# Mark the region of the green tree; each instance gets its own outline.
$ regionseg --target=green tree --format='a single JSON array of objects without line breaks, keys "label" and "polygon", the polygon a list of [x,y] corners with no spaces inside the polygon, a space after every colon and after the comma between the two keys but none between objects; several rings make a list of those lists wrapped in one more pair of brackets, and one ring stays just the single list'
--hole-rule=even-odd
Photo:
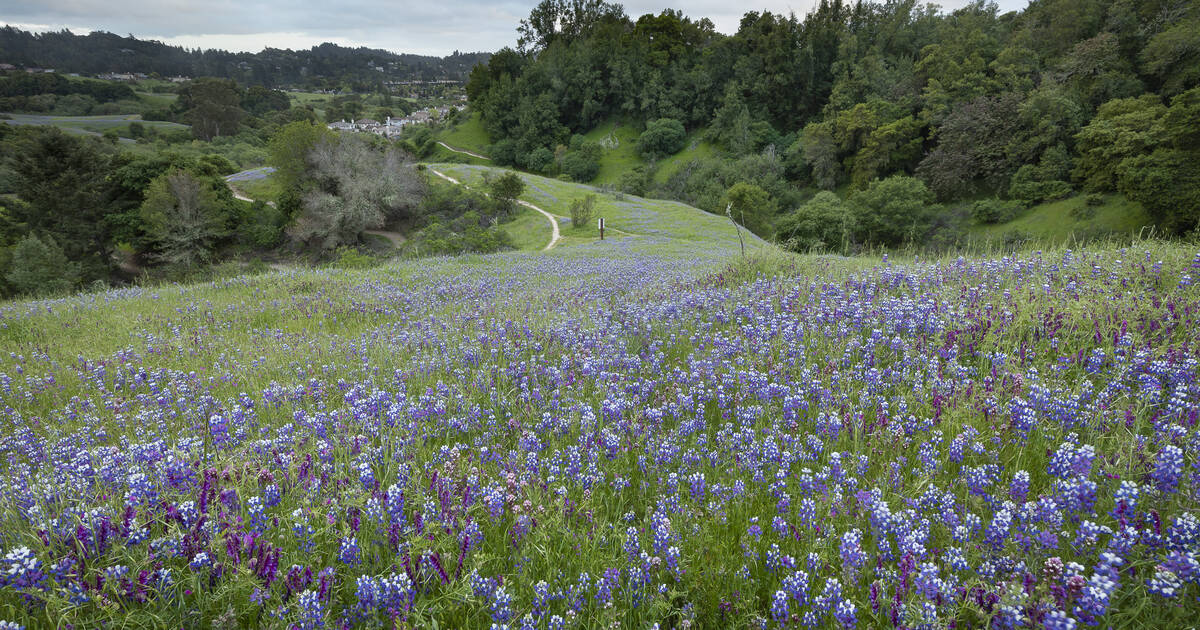
[{"label": "green tree", "polygon": [[1169,108],[1155,124],[1152,134],[1161,139],[1160,143],[1147,146],[1141,155],[1126,157],[1117,166],[1118,189],[1131,199],[1139,201],[1166,231],[1177,234],[1200,230],[1200,169],[1196,168],[1200,161],[1200,88],[1194,88],[1173,98]]},{"label": "green tree", "polygon": [[941,208],[935,204],[934,195],[920,179],[899,175],[871,182],[867,189],[853,192],[847,200],[853,209],[856,240],[868,244],[895,246],[907,242],[914,242],[928,230],[932,218]]},{"label": "green tree", "polygon": [[146,191],[145,200],[141,207],[141,218],[150,242],[155,248],[155,258],[164,264],[186,268],[193,267],[210,259],[212,247],[226,232],[226,210],[212,187],[185,171],[174,170],[153,180]]},{"label": "green tree", "polygon": [[825,190],[831,190],[836,187],[841,177],[841,166],[838,159],[836,142],[833,137],[831,125],[826,123],[811,123],[805,127],[801,137],[797,142],[801,143],[803,159],[811,170],[813,183],[819,188]]},{"label": "green tree", "polygon": [[710,138],[734,155],[742,155],[755,149],[755,141],[752,125],[753,121],[748,108],[741,95],[739,85],[731,82],[727,88],[722,105],[715,113],[708,133]]},{"label": "green tree", "polygon": [[517,200],[524,191],[525,187],[524,181],[519,175],[507,170],[503,175],[493,180],[489,186],[489,192],[496,205],[501,216],[508,216],[514,214]]},{"label": "green tree", "polygon": [[24,225],[26,230],[51,237],[71,261],[79,263],[82,280],[89,281],[106,277],[111,266],[108,215],[113,211],[108,200],[112,185],[108,178],[112,158],[109,150],[96,140],[70,136],[53,127],[22,128],[9,143],[13,149],[8,162],[12,172],[12,190],[23,203],[11,205],[13,220]]},{"label": "green tree", "polygon": [[1115,99],[1102,105],[1091,122],[1076,135],[1076,148],[1079,155],[1073,175],[1077,180],[1081,180],[1087,190],[1100,191],[1111,191],[1117,187],[1118,168],[1122,160],[1147,153],[1166,140],[1163,128],[1159,123],[1167,109],[1156,95],[1147,94],[1136,98]]},{"label": "green tree", "polygon": [[853,217],[850,207],[835,194],[828,191],[820,191],[811,199],[780,219],[777,228],[777,235],[789,248],[797,251],[822,250],[833,250],[844,251],[853,233]]},{"label": "green tree", "polygon": [[192,133],[196,138],[207,141],[221,135],[236,135],[245,112],[241,108],[242,94],[235,81],[211,78],[200,78],[190,82],[181,88],[175,107],[182,112],[182,116],[192,127]]},{"label": "green tree", "polygon": [[20,240],[13,249],[11,259],[5,278],[14,289],[21,293],[31,295],[54,295],[66,293],[79,284],[80,272],[77,264],[69,261],[64,252],[51,237],[39,238],[35,233],[30,233]]},{"label": "green tree", "polygon": [[725,196],[733,216],[742,226],[760,236],[765,238],[771,236],[771,224],[776,212],[776,204],[767,191],[755,184],[744,182],[738,182],[728,189]]},{"label": "green tree", "polygon": [[675,154],[682,149],[686,141],[686,132],[681,122],[677,120],[666,118],[662,118],[647,124],[646,130],[638,137],[638,150],[645,157],[649,159],[655,159]]},{"label": "green tree", "polygon": [[308,121],[297,121],[283,126],[272,136],[268,144],[269,162],[276,170],[273,176],[279,185],[280,193],[276,205],[289,217],[293,217],[299,211],[304,194],[315,186],[315,181],[311,175],[308,157],[319,143],[334,141],[336,134],[323,125]]}]

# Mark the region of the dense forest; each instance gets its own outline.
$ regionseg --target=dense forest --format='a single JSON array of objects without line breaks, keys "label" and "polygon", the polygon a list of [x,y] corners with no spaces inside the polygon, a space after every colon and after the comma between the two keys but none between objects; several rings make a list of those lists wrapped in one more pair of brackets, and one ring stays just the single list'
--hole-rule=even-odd
[{"label": "dense forest", "polygon": [[18,66],[52,68],[60,72],[98,74],[110,72],[156,74],[164,76],[213,77],[231,79],[243,84],[269,87],[298,86],[317,88],[337,88],[343,86],[372,86],[382,81],[405,80],[464,80],[473,66],[488,59],[489,53],[455,53],[444,58],[407,54],[364,48],[348,48],[329,43],[298,51],[267,48],[258,53],[236,53],[220,50],[195,50],[99,31],[77,36],[69,31],[34,33],[7,26],[0,29],[0,62]]},{"label": "dense forest", "polygon": [[690,133],[719,147],[719,156],[695,162],[653,187],[644,168],[630,173],[622,185],[629,191],[675,197],[714,211],[741,210],[750,229],[801,248],[842,244],[895,245],[936,239],[944,225],[962,219],[1002,222],[1032,204],[1083,192],[1118,192],[1141,204],[1165,232],[1180,234],[1196,229],[1200,209],[1200,4],[1181,0],[1034,0],[1021,12],[1000,13],[994,3],[979,1],[951,13],[910,0],[853,3],[823,0],[805,17],[748,11],[733,36],[720,35],[708,19],[694,19],[672,10],[633,19],[618,5],[598,0],[543,0],[520,25],[517,47],[502,50],[472,71],[466,90],[493,143],[491,156],[499,162],[587,181],[601,149],[580,136],[605,121],[617,120],[643,130],[638,147],[649,162],[680,151]]}]

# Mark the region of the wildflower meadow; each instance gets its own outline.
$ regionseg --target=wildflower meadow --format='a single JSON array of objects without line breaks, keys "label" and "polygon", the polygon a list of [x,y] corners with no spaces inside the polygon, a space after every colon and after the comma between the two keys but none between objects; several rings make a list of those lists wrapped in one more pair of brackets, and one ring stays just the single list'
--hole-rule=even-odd
[{"label": "wildflower meadow", "polygon": [[399,262],[368,270],[297,270],[194,285],[124,289],[0,308],[0,628],[640,628],[1181,628],[1200,623],[1200,256],[1193,247],[1150,241],[1131,246],[948,258],[783,256],[756,242],[742,262],[730,230],[717,242],[633,235],[551,251]]}]

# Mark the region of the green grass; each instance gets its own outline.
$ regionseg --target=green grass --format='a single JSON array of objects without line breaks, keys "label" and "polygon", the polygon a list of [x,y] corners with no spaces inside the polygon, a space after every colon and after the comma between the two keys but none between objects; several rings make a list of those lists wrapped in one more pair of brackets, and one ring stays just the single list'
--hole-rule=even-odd
[{"label": "green grass", "polygon": [[509,235],[515,248],[522,251],[540,251],[549,243],[552,233],[549,223],[544,216],[531,209],[521,207],[515,219],[501,225],[501,229]]},{"label": "green grass", "polygon": [[480,116],[477,112],[471,112],[467,119],[447,129],[443,130],[438,139],[453,147],[473,152],[482,155],[488,155],[490,140],[482,123]]},{"label": "green grass", "polygon": [[[523,199],[559,217],[564,240],[562,246],[594,241],[598,236],[589,224],[587,231],[574,231],[569,219],[571,203],[590,195],[597,195],[596,217],[605,217],[608,230],[606,240],[644,239],[650,241],[665,239],[689,242],[705,242],[727,247],[738,247],[738,235],[734,227],[727,219],[676,201],[656,200],[621,194],[607,194],[592,186],[567,182],[540,176],[520,173],[526,184]],[[434,168],[477,189],[483,187],[485,173],[493,176],[502,173],[503,169],[458,164],[434,164]],[[742,235],[748,249],[760,249],[767,246],[764,241],[743,230]]]},{"label": "green grass", "polygon": [[[1147,233],[1152,222],[1141,205],[1120,195],[1104,195],[1102,206],[1086,207],[1085,195],[1077,195],[1066,199],[1040,204],[1031,208],[1015,220],[1004,224],[972,226],[970,231],[973,238],[983,241],[999,241],[1011,234],[1045,243],[1061,244],[1107,236],[1128,236],[1140,233]],[[1089,217],[1071,215],[1074,210],[1077,214],[1084,208],[1095,213]]]},{"label": "green grass", "polygon": [[702,129],[690,134],[688,141],[683,150],[676,154],[665,158],[659,161],[653,179],[655,183],[663,183],[678,171],[694,160],[701,160],[713,157],[716,153],[718,147],[702,139],[706,131]]},{"label": "green grass", "polygon": [[599,125],[583,136],[586,140],[599,143],[604,147],[600,164],[600,170],[592,183],[599,185],[608,184],[617,185],[625,173],[645,163],[637,151],[636,144],[640,132],[633,127],[616,121],[610,121]]},{"label": "green grass", "polygon": [[273,176],[269,175],[261,179],[235,182],[234,186],[246,196],[256,200],[267,201],[275,201],[278,197],[281,191],[277,180]]}]

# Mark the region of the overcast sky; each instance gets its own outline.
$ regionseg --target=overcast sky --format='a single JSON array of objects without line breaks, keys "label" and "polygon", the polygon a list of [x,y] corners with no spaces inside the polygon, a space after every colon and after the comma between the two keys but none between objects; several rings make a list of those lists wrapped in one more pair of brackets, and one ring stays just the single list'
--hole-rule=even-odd
[{"label": "overcast sky", "polygon": [[[101,30],[193,48],[209,48],[256,52],[265,47],[300,49],[326,42],[421,54],[446,55],[452,52],[493,51],[516,43],[516,27],[539,0],[447,0],[396,1],[332,0],[119,0],[0,0],[0,22],[37,32],[67,28],[78,34]],[[744,4],[722,0],[699,0],[684,2],[669,0],[623,2],[628,15],[635,17],[669,8],[679,9],[692,18],[709,17],[721,32],[733,33],[744,11],[755,10],[804,15],[819,0],[752,0]],[[1028,0],[997,0],[1002,11],[1023,9]],[[966,0],[944,0],[938,3],[948,10],[966,5]]]}]

